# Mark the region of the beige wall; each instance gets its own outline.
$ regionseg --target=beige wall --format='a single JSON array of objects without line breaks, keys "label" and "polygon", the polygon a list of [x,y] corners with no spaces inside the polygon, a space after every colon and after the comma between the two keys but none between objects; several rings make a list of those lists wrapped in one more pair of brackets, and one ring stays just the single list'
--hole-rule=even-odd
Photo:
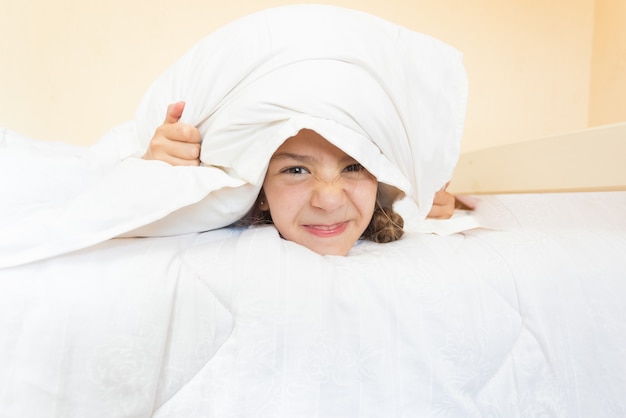
[{"label": "beige wall", "polygon": [[589,125],[600,125],[626,121],[626,0],[596,0],[595,19],[595,28],[593,44],[592,74],[590,92]]},{"label": "beige wall", "polygon": [[[232,0],[225,2],[210,0],[154,0],[147,2],[132,0],[85,1],[63,0],[0,0],[0,125],[37,138],[91,144],[111,127],[131,118],[144,91],[161,72],[195,42],[219,26],[240,16],[266,7],[297,2],[274,0]],[[599,120],[589,109],[590,103],[607,103],[605,88],[595,81],[605,78],[600,73],[615,72],[615,62],[594,56],[594,83],[591,87],[592,47],[612,37],[617,29],[602,31],[594,39],[594,0],[399,0],[338,0],[321,2],[364,10],[413,29],[436,36],[463,51],[470,82],[470,98],[463,150],[468,151],[585,128],[589,119]],[[623,11],[623,0],[597,0],[601,13],[595,14],[595,26],[602,26],[605,19],[614,18],[611,9],[620,3]],[[613,52],[600,54],[606,58]]]}]

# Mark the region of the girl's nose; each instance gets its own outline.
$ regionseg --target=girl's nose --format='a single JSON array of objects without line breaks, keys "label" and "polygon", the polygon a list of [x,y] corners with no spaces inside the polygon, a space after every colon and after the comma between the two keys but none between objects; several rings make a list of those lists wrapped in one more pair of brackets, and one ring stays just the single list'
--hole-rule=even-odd
[{"label": "girl's nose", "polygon": [[311,198],[311,206],[328,211],[333,211],[344,206],[347,199],[346,193],[341,181],[337,181],[327,182],[318,180],[312,191]]}]

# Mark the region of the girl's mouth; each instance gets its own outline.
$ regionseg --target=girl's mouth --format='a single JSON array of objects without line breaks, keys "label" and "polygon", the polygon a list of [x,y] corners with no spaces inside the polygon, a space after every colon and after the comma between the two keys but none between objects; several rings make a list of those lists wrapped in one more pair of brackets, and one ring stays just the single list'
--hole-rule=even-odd
[{"label": "girl's mouth", "polygon": [[335,224],[327,225],[303,225],[304,228],[310,233],[316,236],[321,237],[333,237],[342,234],[346,229],[348,225],[348,221]]}]

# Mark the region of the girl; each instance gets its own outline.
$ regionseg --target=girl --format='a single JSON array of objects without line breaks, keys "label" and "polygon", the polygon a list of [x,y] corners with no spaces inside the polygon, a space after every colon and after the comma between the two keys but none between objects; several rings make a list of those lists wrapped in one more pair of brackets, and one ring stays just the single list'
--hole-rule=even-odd
[{"label": "girl", "polygon": [[[355,160],[314,131],[303,128],[298,134],[287,139],[272,155],[261,191],[253,208],[238,224],[243,225],[273,223],[283,238],[300,244],[321,255],[347,255],[358,239],[363,238],[382,243],[399,239],[403,233],[403,218],[388,207],[383,207],[379,199],[379,182]],[[199,165],[201,135],[197,128],[179,121],[185,106],[184,101],[168,105],[165,122],[158,127],[143,158],[161,160],[173,165]],[[449,218],[454,212],[455,198],[442,189],[435,195],[433,207],[428,215],[432,218]]]}]

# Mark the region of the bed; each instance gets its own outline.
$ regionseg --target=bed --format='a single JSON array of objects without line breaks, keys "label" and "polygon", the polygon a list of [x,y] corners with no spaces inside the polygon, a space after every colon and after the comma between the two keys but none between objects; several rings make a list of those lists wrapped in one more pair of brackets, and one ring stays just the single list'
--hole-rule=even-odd
[{"label": "bed", "polygon": [[[405,211],[406,235],[401,240],[386,244],[359,241],[347,257],[322,256],[281,238],[272,226],[249,228],[225,227],[219,223],[241,215],[229,205],[210,206],[219,215],[207,218],[204,195],[221,190],[236,201],[255,195],[258,184],[230,176],[222,167],[175,167],[135,158],[136,144],[126,140],[140,130],[150,131],[160,114],[145,104],[166,103],[173,98],[162,86],[182,68],[177,66],[149,92],[134,122],[116,127],[94,146],[86,148],[28,138],[8,129],[0,130],[0,293],[0,417],[506,417],[622,417],[626,415],[626,257],[626,185],[623,165],[587,160],[589,167],[610,171],[590,184],[550,183],[548,190],[532,184],[522,163],[500,171],[494,162],[532,146],[560,151],[564,140],[595,151],[599,140],[612,146],[603,153],[611,162],[626,136],[626,124],[461,155],[458,163],[445,159],[459,150],[453,140],[447,152],[430,155],[446,162],[423,193],[430,194],[457,166],[452,187],[476,208],[472,211],[459,210],[450,220],[424,220],[418,211]],[[445,112],[463,108],[463,100],[451,100]],[[459,131],[444,129],[436,135],[457,139]],[[501,183],[489,183],[489,168],[500,174]],[[454,83],[447,86],[456,98],[465,87]],[[414,204],[424,197],[416,192]]]},{"label": "bed", "polygon": [[266,417],[497,416],[622,417],[625,411],[626,277],[626,191],[474,195],[475,212],[459,212],[451,221],[431,221],[433,230],[472,228],[454,233],[409,232],[401,241],[388,244],[359,243],[348,257],[323,257],[279,238],[273,228],[241,229],[231,228],[169,237],[117,238],[67,254],[0,270],[0,415],[8,417]]}]

